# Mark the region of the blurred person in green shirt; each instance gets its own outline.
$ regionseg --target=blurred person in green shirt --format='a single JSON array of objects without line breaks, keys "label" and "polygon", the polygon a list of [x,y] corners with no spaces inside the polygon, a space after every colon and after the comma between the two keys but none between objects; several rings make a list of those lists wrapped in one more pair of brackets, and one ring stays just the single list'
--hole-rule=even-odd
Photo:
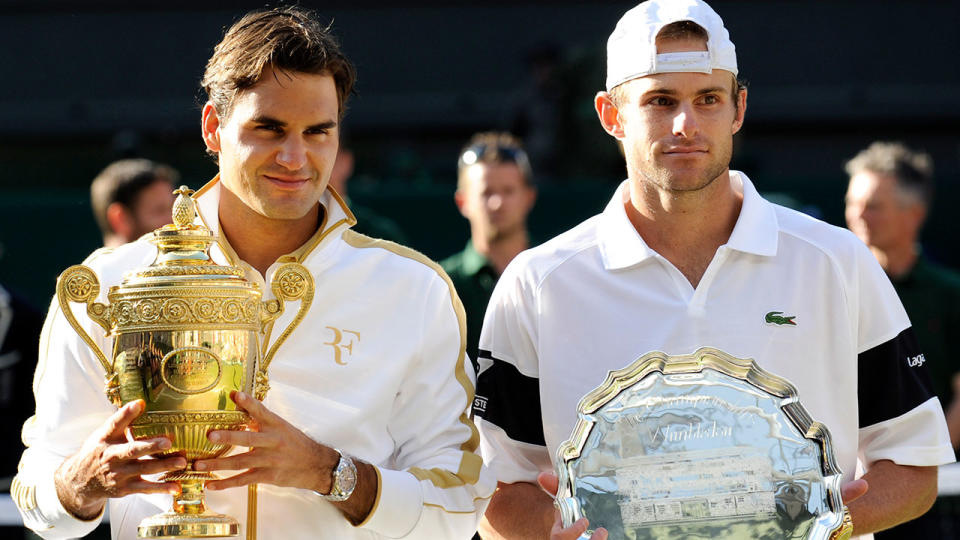
[{"label": "blurred person in green shirt", "polygon": [[497,132],[475,134],[461,151],[458,166],[458,182],[454,200],[460,212],[470,223],[470,238],[462,251],[447,258],[440,263],[452,280],[463,303],[467,317],[467,351],[476,369],[478,341],[487,304],[497,280],[510,261],[518,254],[530,246],[527,224],[527,217],[534,205],[536,196],[529,159],[519,140],[510,134]]},{"label": "blurred person in green shirt", "polygon": [[[914,151],[899,143],[875,142],[846,163],[846,171],[850,177],[846,198],[845,216],[848,227],[869,247],[891,280],[907,312],[929,368],[936,394],[945,410],[951,441],[956,451],[960,443],[960,400],[956,399],[960,385],[960,361],[956,356],[960,342],[956,328],[960,327],[960,274],[932,262],[921,252],[919,235],[929,210],[933,192],[933,164],[929,155]],[[947,514],[938,504],[926,515],[876,535],[877,540],[924,537],[939,537],[943,531],[940,522]]]}]

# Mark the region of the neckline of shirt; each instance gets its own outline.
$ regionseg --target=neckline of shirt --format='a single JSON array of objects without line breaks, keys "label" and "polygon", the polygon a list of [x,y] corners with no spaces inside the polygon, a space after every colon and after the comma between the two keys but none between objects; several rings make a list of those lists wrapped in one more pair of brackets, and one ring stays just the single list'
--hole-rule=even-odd
[{"label": "neckline of shirt", "polygon": [[[743,172],[730,170],[730,181],[733,189],[743,194],[743,203],[733,231],[725,247],[730,249],[762,256],[772,256],[776,254],[780,229],[774,206],[760,196],[753,184]],[[615,270],[631,267],[659,255],[649,247],[627,217],[624,205],[629,180],[624,180],[618,187],[603,212],[597,230],[600,252],[606,270]]]},{"label": "neckline of shirt", "polygon": [[[324,210],[322,220],[316,232],[302,245],[292,252],[279,257],[271,267],[286,262],[294,262],[305,263],[308,258],[321,251],[326,244],[324,240],[338,230],[343,230],[356,224],[356,219],[342,198],[331,186],[327,186],[319,201]],[[220,191],[221,187],[219,174],[218,174],[195,193],[193,197],[197,200],[198,218],[217,238],[217,246],[225,258],[232,264],[242,262],[226,238],[221,236],[218,214]]]}]

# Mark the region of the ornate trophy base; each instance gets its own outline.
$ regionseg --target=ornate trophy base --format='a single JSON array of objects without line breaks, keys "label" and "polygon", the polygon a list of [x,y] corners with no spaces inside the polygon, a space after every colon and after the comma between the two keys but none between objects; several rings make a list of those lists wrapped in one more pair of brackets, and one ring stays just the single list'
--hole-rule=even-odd
[{"label": "ornate trophy base", "polygon": [[207,510],[202,499],[205,481],[217,478],[212,474],[187,470],[165,474],[159,481],[178,481],[181,486],[181,493],[174,497],[173,510],[145,518],[138,526],[138,537],[155,539],[164,538],[215,538],[236,536],[239,532],[239,524],[234,518]]},{"label": "ornate trophy base", "polygon": [[203,514],[178,514],[174,512],[166,512],[143,519],[138,528],[138,538],[208,538],[231,537],[239,534],[239,525],[236,520],[228,516],[211,512]]}]

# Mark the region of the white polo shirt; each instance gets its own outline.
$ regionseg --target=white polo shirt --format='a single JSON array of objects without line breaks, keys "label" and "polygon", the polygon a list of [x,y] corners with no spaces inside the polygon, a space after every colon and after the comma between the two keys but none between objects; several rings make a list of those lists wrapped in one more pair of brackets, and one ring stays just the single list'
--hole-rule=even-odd
[{"label": "white polo shirt", "polygon": [[625,181],[602,213],[546,243],[517,256],[500,279],[489,304],[480,341],[480,373],[474,411],[479,420],[482,454],[501,482],[534,482],[538,471],[551,469],[557,447],[570,436],[577,420],[576,406],[581,397],[602,383],[608,371],[623,368],[647,352],[662,351],[671,355],[687,354],[708,345],[742,358],[754,358],[763,369],[790,380],[798,389],[800,400],[814,419],[828,425],[845,482],[853,479],[858,457],[866,464],[885,458],[906,465],[938,465],[954,461],[941,406],[933,395],[910,324],[894,289],[870,252],[852,233],[763,200],[744,174],[731,170],[731,185],[743,194],[742,209],[728,243],[719,248],[696,289],[669,261],[648,247],[628,220],[624,207],[629,191]]}]

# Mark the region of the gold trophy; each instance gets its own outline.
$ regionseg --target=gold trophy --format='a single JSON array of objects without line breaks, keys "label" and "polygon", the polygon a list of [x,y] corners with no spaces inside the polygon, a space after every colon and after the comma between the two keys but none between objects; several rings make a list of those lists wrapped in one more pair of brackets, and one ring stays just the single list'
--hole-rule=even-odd
[{"label": "gold trophy", "polygon": [[[172,442],[171,448],[157,457],[180,455],[187,459],[187,469],[165,473],[159,481],[177,481],[182,493],[173,497],[173,510],[145,518],[137,529],[141,538],[185,537],[200,538],[235,536],[239,531],[237,519],[207,510],[203,501],[204,482],[217,478],[212,473],[193,470],[193,461],[221,456],[231,447],[210,442],[206,435],[213,430],[244,430],[250,418],[229,398],[232,391],[245,391],[262,400],[268,389],[267,367],[277,349],[304,316],[312,300],[314,287],[310,273],[299,263],[286,263],[275,272],[271,287],[276,299],[261,302],[261,286],[245,279],[242,268],[218,265],[211,260],[208,249],[216,240],[207,227],[194,223],[197,213],[191,190],[182,185],[173,208],[173,224],[155,230],[151,241],[159,250],[152,265],[126,273],[120,285],[109,288],[107,305],[96,301],[101,286],[93,270],[80,264],[66,269],[57,280],[57,297],[68,321],[97,357],[105,370],[105,393],[116,406],[143,398],[146,410],[129,427],[133,439],[168,437]],[[283,312],[283,301],[300,300],[298,314],[268,352],[260,349],[260,333]],[[86,303],[86,314],[114,339],[112,362],[74,317],[69,302]]]}]

